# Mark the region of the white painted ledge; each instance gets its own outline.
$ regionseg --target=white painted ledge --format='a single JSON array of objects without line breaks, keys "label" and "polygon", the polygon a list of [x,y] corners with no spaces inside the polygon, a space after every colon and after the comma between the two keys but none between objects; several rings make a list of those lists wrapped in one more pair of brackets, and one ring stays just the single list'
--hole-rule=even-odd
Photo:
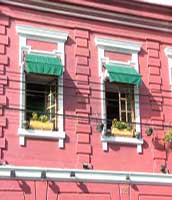
[{"label": "white painted ledge", "polygon": [[141,139],[134,138],[114,136],[107,136],[103,135],[102,137],[101,135],[102,147],[104,151],[107,151],[108,149],[108,143],[116,143],[125,144],[136,145],[137,147],[137,153],[142,153],[142,146],[144,142],[143,139],[139,138]]},{"label": "white painted ledge", "polygon": [[24,147],[26,138],[30,138],[43,139],[56,140],[60,141],[58,143],[59,148],[64,148],[64,142],[65,136],[65,132],[57,131],[47,131],[39,130],[25,129],[19,128],[18,131],[19,139],[19,143],[22,147],[23,145]]},{"label": "white painted ledge", "polygon": [[3,165],[1,166],[0,167],[0,180],[6,180],[4,179],[13,180],[31,180],[60,181],[79,182],[108,183],[116,183],[133,184],[156,185],[168,185],[172,186],[172,174],[149,173],[141,172],[119,171],[113,171],[103,170],[105,171],[97,170],[70,169],[53,168],[33,167],[15,166],[7,165]]}]

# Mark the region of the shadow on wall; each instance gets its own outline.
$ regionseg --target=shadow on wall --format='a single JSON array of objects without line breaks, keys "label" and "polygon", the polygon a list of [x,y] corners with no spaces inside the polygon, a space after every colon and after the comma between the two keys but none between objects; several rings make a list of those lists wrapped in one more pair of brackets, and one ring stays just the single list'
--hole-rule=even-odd
[{"label": "shadow on wall", "polygon": [[81,189],[81,191],[85,193],[89,193],[89,191],[86,185],[87,184],[85,184],[81,182],[80,182],[76,184],[78,185],[77,186]]},{"label": "shadow on wall", "polygon": [[[150,89],[145,86],[144,82],[143,81],[140,90],[140,95],[139,93],[140,99],[140,117],[142,125],[143,126],[151,126],[151,118],[157,119],[161,119],[162,113],[163,96],[162,98],[162,102],[160,104],[159,97],[160,96],[153,95],[150,93]],[[157,120],[157,123],[154,123],[153,126],[160,126],[160,125]]]},{"label": "shadow on wall", "polygon": [[28,185],[26,181],[21,180],[20,182],[19,180],[19,186],[22,190],[23,192],[27,194],[31,194],[31,189],[29,185]]},{"label": "shadow on wall", "polygon": [[58,186],[55,182],[51,182],[50,181],[49,186],[54,193],[57,194],[61,191],[60,190]]}]

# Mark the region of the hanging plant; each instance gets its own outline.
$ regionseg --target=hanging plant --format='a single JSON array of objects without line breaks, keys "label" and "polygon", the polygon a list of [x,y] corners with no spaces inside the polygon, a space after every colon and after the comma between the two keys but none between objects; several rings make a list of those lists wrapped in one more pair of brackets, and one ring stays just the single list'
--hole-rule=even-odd
[{"label": "hanging plant", "polygon": [[165,143],[170,143],[168,144],[172,145],[172,131],[170,128],[165,134],[163,140]]}]

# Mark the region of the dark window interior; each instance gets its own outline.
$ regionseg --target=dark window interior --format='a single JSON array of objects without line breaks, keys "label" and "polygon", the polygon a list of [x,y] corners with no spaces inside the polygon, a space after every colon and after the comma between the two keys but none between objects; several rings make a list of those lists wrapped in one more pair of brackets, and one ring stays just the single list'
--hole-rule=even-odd
[{"label": "dark window interior", "polygon": [[106,92],[106,112],[108,113],[106,113],[108,117],[107,124],[107,128],[110,129],[112,123],[111,123],[114,118],[117,118],[115,119],[119,120],[119,100],[118,93],[112,92]]},{"label": "dark window interior", "polygon": [[27,74],[26,77],[26,87],[25,85],[26,93],[26,109],[25,118],[28,122],[32,117],[32,113],[35,112],[39,115],[37,116],[43,115],[47,115],[48,119],[52,121],[53,121],[54,125],[55,128],[57,124],[56,122],[57,116],[56,117],[57,109],[56,111],[57,107],[56,108],[57,102],[57,77],[51,76],[31,74]]},{"label": "dark window interior", "polygon": [[105,84],[105,90],[106,106],[107,124],[107,128],[110,129],[112,124],[112,121],[115,117],[118,121],[131,122],[129,123],[133,122],[134,118],[134,89],[132,85],[115,83],[111,83],[108,81],[106,81]]}]

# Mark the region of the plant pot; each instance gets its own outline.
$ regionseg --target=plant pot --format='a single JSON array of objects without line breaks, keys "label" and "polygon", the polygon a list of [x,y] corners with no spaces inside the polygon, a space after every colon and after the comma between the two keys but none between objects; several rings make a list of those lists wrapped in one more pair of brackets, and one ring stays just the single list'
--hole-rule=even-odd
[{"label": "plant pot", "polygon": [[43,122],[36,120],[30,120],[29,126],[31,129],[46,130],[53,130],[53,123],[48,121],[47,122]]},{"label": "plant pot", "polygon": [[115,136],[119,136],[132,137],[134,136],[134,131],[133,130],[121,129],[115,128],[111,128],[111,134]]},{"label": "plant pot", "polygon": [[97,124],[96,128],[97,132],[102,132],[103,130],[104,124],[102,123],[98,124]]}]

